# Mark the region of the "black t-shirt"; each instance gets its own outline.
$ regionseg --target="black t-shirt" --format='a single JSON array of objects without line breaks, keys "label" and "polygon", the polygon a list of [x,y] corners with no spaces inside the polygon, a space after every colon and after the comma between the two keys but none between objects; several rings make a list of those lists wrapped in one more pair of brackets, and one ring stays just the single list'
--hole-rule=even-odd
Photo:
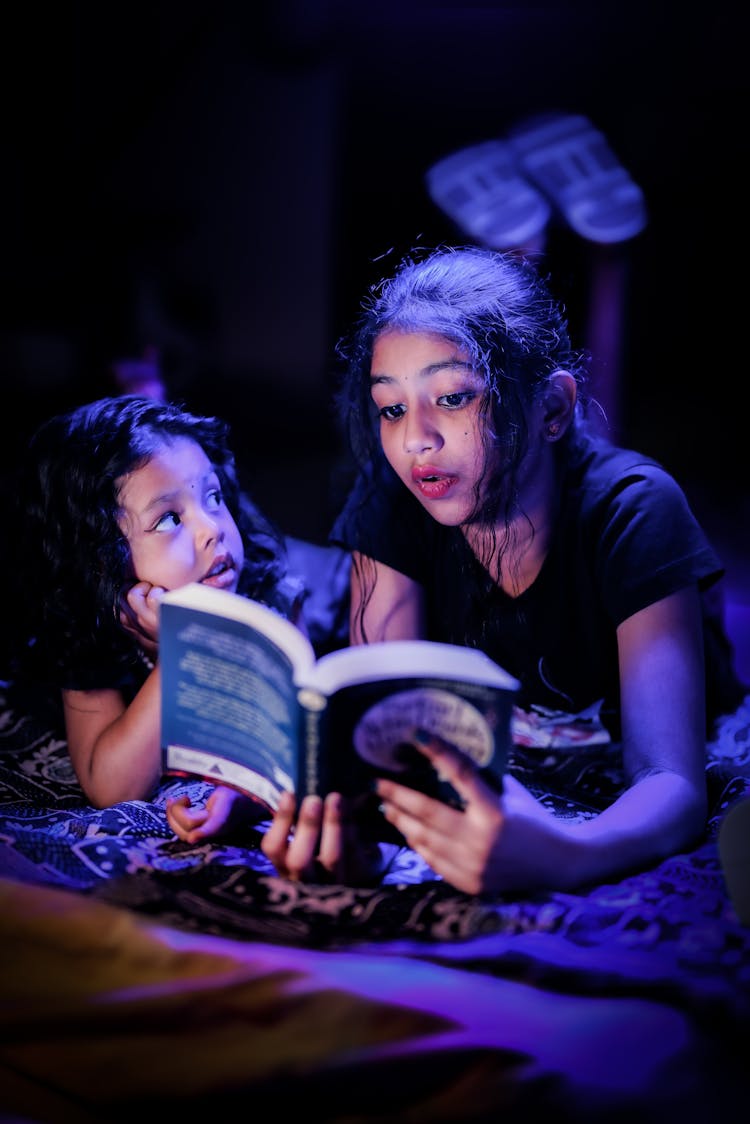
[{"label": "black t-shirt", "polygon": [[[331,540],[376,559],[420,583],[425,593],[427,638],[479,647],[522,682],[518,705],[528,709],[532,704],[576,714],[602,702],[601,717],[614,735],[619,734],[619,687],[616,627],[635,612],[693,583],[706,592],[724,572],[676,481],[653,460],[596,439],[584,443],[564,472],[559,515],[547,555],[535,582],[516,599],[504,594],[476,558],[459,529],[438,525],[385,465],[357,482],[331,533]],[[707,702],[713,714],[735,707],[743,691],[731,672],[731,650],[709,600],[704,598],[707,647]]]}]

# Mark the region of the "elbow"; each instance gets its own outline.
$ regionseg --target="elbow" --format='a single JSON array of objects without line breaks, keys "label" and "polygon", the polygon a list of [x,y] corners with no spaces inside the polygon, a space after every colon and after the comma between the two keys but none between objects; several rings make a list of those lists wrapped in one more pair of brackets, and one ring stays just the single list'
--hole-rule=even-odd
[{"label": "elbow", "polygon": [[708,797],[706,785],[703,779],[690,782],[683,779],[673,803],[667,799],[664,805],[663,830],[656,832],[654,860],[661,861],[699,844],[705,836],[707,828],[708,808]]},{"label": "elbow", "polygon": [[673,789],[674,795],[674,803],[668,797],[664,803],[663,831],[656,833],[657,851],[654,858],[660,861],[683,850],[697,845],[704,837],[707,829],[708,807],[708,797],[705,779],[701,777],[691,781],[679,777],[677,789]]},{"label": "elbow", "polygon": [[107,786],[83,785],[84,792],[91,806],[98,810],[103,810],[121,802],[136,798],[130,792],[126,791],[120,792]]},{"label": "elbow", "polygon": [[708,816],[708,795],[705,780],[701,779],[701,783],[697,783],[691,786],[691,791],[687,804],[684,820],[684,830],[685,838],[682,845],[692,844],[699,840],[706,832]]},{"label": "elbow", "polygon": [[78,779],[86,798],[92,807],[98,810],[109,808],[117,804],[137,800],[148,800],[154,795],[158,786],[158,778],[151,784],[138,783],[129,777],[119,784],[114,778],[98,779],[89,778],[85,780]]}]

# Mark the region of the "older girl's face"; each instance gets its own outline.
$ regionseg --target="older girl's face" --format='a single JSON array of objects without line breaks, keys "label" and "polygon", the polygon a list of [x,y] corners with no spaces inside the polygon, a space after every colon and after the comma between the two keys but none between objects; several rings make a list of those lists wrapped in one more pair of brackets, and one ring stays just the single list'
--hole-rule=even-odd
[{"label": "older girl's face", "polygon": [[473,367],[467,356],[453,342],[435,334],[388,331],[376,339],[371,362],[371,394],[379,414],[380,437],[385,457],[402,481],[437,522],[446,525],[459,525],[465,522],[476,505],[476,485],[482,474],[484,457],[479,420],[479,408],[485,389],[484,379]]},{"label": "older girl's face", "polygon": [[236,590],[244,559],[244,552],[240,532],[224,501],[218,477],[201,446],[189,438],[177,438],[164,443],[147,463],[127,474],[118,481],[119,514],[118,523],[129,544],[137,580],[170,590],[194,581],[232,591]]}]

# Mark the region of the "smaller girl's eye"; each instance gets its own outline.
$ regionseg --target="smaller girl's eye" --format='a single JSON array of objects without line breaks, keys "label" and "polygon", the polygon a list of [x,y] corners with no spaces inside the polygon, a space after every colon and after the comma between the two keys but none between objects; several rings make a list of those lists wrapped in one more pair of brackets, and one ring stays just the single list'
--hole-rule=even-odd
[{"label": "smaller girl's eye", "polygon": [[174,529],[180,522],[180,518],[173,510],[165,513],[158,519],[153,528],[154,531],[166,531]]},{"label": "smaller girl's eye", "polygon": [[397,404],[396,405],[388,406],[381,408],[378,412],[378,416],[382,419],[388,421],[397,421],[404,415],[405,411],[404,405]]},{"label": "smaller girl's eye", "polygon": [[460,391],[440,396],[437,401],[441,405],[451,409],[459,409],[469,405],[477,396],[476,391]]},{"label": "smaller girl's eye", "polygon": [[208,509],[215,510],[219,508],[223,505],[223,494],[219,488],[213,488],[207,493],[206,500],[206,505]]}]

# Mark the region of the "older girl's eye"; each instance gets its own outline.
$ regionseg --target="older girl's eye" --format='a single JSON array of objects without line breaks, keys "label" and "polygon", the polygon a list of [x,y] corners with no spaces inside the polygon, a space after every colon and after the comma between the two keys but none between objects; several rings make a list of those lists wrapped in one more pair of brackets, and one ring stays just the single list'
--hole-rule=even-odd
[{"label": "older girl's eye", "polygon": [[223,503],[223,494],[219,488],[213,488],[207,493],[206,500],[206,507],[210,510],[216,510],[222,507]]},{"label": "older girl's eye", "polygon": [[400,404],[388,406],[382,408],[378,411],[378,415],[382,420],[389,421],[396,421],[403,417],[406,408]]},{"label": "older girl's eye", "polygon": [[477,396],[476,391],[460,391],[440,396],[437,400],[438,404],[449,409],[460,409],[470,404]]},{"label": "older girl's eye", "polygon": [[164,531],[170,531],[180,524],[181,520],[175,511],[170,511],[165,513],[157,520],[152,529],[157,532]]}]

